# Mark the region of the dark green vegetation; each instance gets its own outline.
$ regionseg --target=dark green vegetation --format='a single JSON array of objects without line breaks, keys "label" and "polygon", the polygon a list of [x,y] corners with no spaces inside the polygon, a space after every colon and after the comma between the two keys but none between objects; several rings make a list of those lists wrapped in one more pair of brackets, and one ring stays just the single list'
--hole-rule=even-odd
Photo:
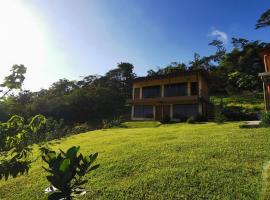
[{"label": "dark green vegetation", "polygon": [[83,177],[88,173],[98,168],[100,165],[93,165],[98,155],[98,153],[87,155],[89,156],[83,156],[79,151],[80,147],[73,146],[65,152],[61,151],[58,155],[56,152],[46,148],[42,148],[43,156],[42,154],[42,159],[48,164],[48,168],[44,167],[45,171],[49,173],[47,180],[52,184],[46,189],[46,193],[49,193],[48,200],[58,200],[63,198],[67,200],[72,200],[79,196],[83,196],[86,192],[82,186],[89,181]]},{"label": "dark green vegetation", "polygon": [[258,120],[260,119],[263,112],[264,112],[263,93],[257,92],[247,92],[247,91],[239,94],[229,95],[220,95],[212,96],[210,99],[215,108],[214,111],[214,115],[222,121],[243,121]]},{"label": "dark green vegetation", "polygon": [[264,127],[270,127],[270,113],[269,112],[267,113],[263,113],[260,125]]},{"label": "dark green vegetation", "polygon": [[[89,180],[85,187],[88,193],[82,199],[200,199],[259,199],[263,186],[262,173],[263,167],[270,159],[270,138],[269,129],[265,128],[251,129],[239,129],[239,123],[228,123],[217,125],[213,123],[205,124],[178,124],[160,125],[150,122],[125,123],[129,128],[99,130],[72,136],[64,139],[50,142],[50,147],[56,150],[61,149],[66,150],[71,146],[80,144],[83,153],[99,152],[98,162],[100,165],[99,169],[85,176]],[[11,200],[16,199],[27,200],[46,199],[47,195],[42,190],[48,186],[46,178],[47,173],[40,168],[46,164],[39,159],[32,165],[28,176],[22,176],[6,181],[0,181],[0,195],[2,200]],[[34,157],[39,154],[38,148],[34,147]]]}]

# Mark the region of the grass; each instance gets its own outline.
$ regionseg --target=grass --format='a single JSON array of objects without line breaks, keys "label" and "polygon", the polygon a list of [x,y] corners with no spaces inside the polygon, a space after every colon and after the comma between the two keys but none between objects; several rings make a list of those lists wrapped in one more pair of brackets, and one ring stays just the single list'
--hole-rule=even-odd
[{"label": "grass", "polygon": [[[90,152],[99,152],[98,163],[102,164],[98,170],[88,175],[89,181],[86,186],[88,193],[81,199],[210,199],[258,199],[263,189],[262,173],[263,167],[270,159],[270,130],[266,128],[250,129],[239,129],[239,123],[227,123],[219,126],[213,123],[192,125],[186,124],[155,125],[148,122],[146,123],[129,123],[129,128],[99,130],[72,136],[59,141],[55,141],[51,144],[54,149],[66,149],[73,145],[80,145],[83,153]],[[0,181],[0,200],[27,200],[46,199],[43,189],[48,185],[45,176],[45,172],[40,168],[44,164],[38,159],[33,165],[28,176],[23,176],[5,181]],[[33,153],[38,156],[38,150]]]}]

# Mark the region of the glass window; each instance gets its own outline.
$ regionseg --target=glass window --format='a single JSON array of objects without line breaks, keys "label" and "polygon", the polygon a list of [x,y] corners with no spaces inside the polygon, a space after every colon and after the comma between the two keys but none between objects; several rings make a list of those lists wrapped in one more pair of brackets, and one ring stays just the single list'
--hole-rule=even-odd
[{"label": "glass window", "polygon": [[134,117],[137,118],[153,118],[153,106],[143,105],[141,106],[134,106]]},{"label": "glass window", "polygon": [[140,88],[135,88],[134,91],[134,99],[139,99],[140,97]]},{"label": "glass window", "polygon": [[165,85],[164,88],[164,95],[165,97],[178,96],[187,96],[187,83],[185,82],[186,83],[181,83],[175,84]]},{"label": "glass window", "polygon": [[152,86],[148,87],[143,87],[142,92],[143,98],[153,98],[160,97],[161,95],[161,86]]},{"label": "glass window", "polygon": [[191,95],[198,95],[198,83],[196,82],[191,82]]},{"label": "glass window", "polygon": [[198,115],[198,105],[196,104],[179,104],[177,105],[173,105],[173,118],[181,119],[183,118],[187,118],[191,116],[195,116]]}]

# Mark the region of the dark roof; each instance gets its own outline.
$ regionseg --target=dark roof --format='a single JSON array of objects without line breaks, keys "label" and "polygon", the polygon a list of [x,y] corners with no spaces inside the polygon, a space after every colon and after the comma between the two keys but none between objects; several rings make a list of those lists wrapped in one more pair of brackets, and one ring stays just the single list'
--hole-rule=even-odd
[{"label": "dark roof", "polygon": [[209,82],[209,75],[208,71],[204,70],[194,70],[190,71],[181,71],[168,74],[162,75],[156,75],[150,76],[138,77],[134,79],[133,78],[133,82],[147,81],[154,80],[158,80],[170,78],[181,76],[194,75],[200,74],[201,75],[205,78],[205,80]]}]

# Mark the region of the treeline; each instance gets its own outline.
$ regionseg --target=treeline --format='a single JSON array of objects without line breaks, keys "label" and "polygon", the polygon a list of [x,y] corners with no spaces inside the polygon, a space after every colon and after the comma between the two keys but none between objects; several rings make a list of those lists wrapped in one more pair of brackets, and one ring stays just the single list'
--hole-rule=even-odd
[{"label": "treeline", "polygon": [[[0,120],[5,121],[14,114],[19,115],[25,118],[29,118],[38,114],[41,114],[48,118],[52,118],[57,120],[64,119],[66,124],[72,124],[90,122],[94,124],[101,124],[102,120],[106,120],[116,118],[120,116],[129,116],[129,109],[126,105],[126,99],[131,98],[132,86],[132,81],[136,76],[133,65],[129,63],[120,63],[116,68],[109,71],[103,76],[95,75],[90,75],[85,77],[78,81],[71,81],[66,79],[62,79],[52,84],[50,88],[41,90],[37,92],[26,91],[22,91],[15,95],[10,95],[4,98],[0,104]],[[208,45],[214,46],[217,50],[213,55],[202,57],[195,52],[194,59],[187,64],[183,63],[173,62],[166,67],[148,71],[146,75],[152,76],[180,71],[197,70],[203,69],[208,71],[211,79],[210,88],[211,94],[230,94],[248,90],[249,91],[262,91],[262,83],[257,74],[264,71],[264,65],[259,54],[260,50],[265,47],[267,43],[256,41],[250,41],[240,38],[240,39],[232,38],[233,50],[227,51],[221,41],[215,40]]]},{"label": "treeline", "polygon": [[224,46],[222,42],[218,40],[213,40],[209,45],[216,47],[216,51],[213,55],[201,57],[198,53],[194,53],[194,59],[187,64],[183,63],[174,62],[164,68],[159,68],[156,70],[148,70],[148,76],[152,76],[171,73],[179,71],[198,70],[203,69],[208,71],[210,75],[211,80],[210,85],[210,90],[211,94],[229,94],[238,93],[244,91],[262,91],[262,83],[257,74],[264,71],[264,64],[260,55],[260,51],[268,45],[268,43],[257,41],[251,41],[241,38],[232,38],[232,42],[233,48],[231,51],[227,51]]},{"label": "treeline", "polygon": [[26,91],[22,91],[15,95],[6,96],[1,102],[0,107],[0,121],[6,121],[9,116],[16,114],[25,118],[29,118],[34,115],[41,114],[48,118],[52,118],[57,120],[64,119],[65,123],[70,124],[90,122],[88,121],[99,123],[104,119],[108,119],[124,115],[127,111],[125,106],[126,102],[126,99],[131,97],[131,88],[132,81],[135,76],[133,69],[133,65],[128,63],[120,63],[116,68],[109,71],[104,76],[92,75],[84,77],[82,80],[76,81],[70,81],[66,79],[62,79],[52,84],[50,88],[41,90],[37,92]]}]

